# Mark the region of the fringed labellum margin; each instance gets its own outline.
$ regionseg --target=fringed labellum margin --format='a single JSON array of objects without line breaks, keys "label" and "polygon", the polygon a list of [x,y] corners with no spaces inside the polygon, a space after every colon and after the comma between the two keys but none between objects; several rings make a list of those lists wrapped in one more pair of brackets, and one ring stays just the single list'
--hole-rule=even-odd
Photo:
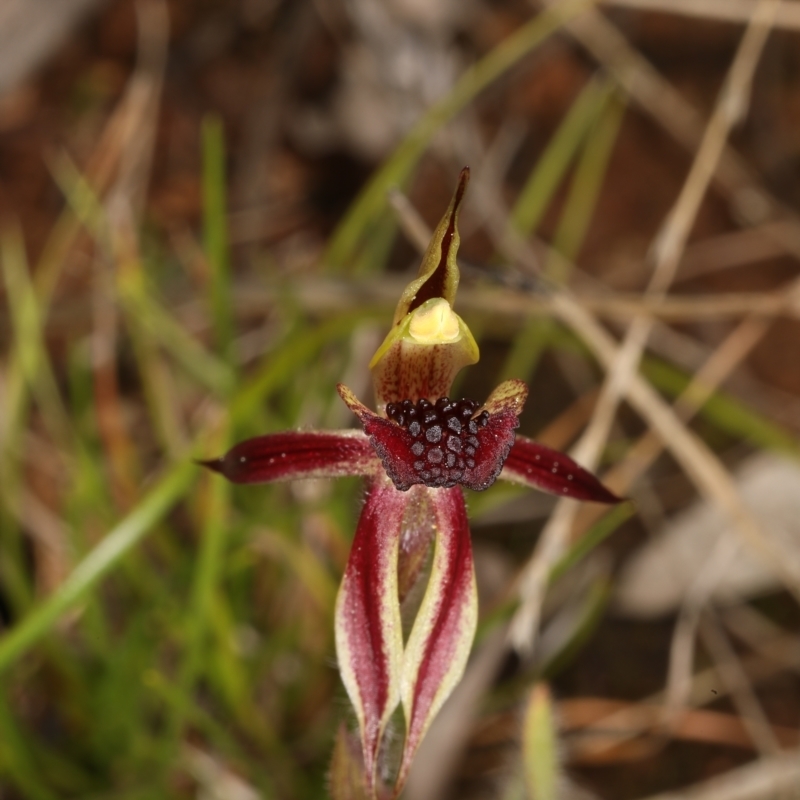
[{"label": "fringed labellum margin", "polygon": [[[395,312],[392,328],[371,362],[377,412],[369,409],[344,385],[336,387],[364,430],[286,432],[257,437],[238,444],[223,457],[201,462],[236,483],[256,483],[312,477],[365,476],[369,487],[334,610],[336,649],[342,679],[358,720],[363,760],[365,793],[372,799],[400,793],[417,749],[437,712],[459,681],[465,669],[477,622],[477,601],[470,536],[462,487],[484,491],[499,477],[565,497],[605,503],[620,502],[599,480],[564,454],[514,434],[528,391],[523,382],[510,379],[496,388],[481,407],[476,401],[448,399],[452,381],[461,368],[478,361],[478,347],[468,328],[452,308],[459,280],[456,256],[459,243],[458,214],[470,173],[465,167],[448,210],[435,231],[416,278],[405,288]],[[389,719],[400,703],[405,717],[405,742],[400,763],[380,769],[381,742]],[[416,580],[433,539],[430,575],[407,640],[403,642],[401,603]],[[381,774],[396,774],[393,786],[383,787]],[[346,758],[347,771],[355,767],[352,759]]]}]

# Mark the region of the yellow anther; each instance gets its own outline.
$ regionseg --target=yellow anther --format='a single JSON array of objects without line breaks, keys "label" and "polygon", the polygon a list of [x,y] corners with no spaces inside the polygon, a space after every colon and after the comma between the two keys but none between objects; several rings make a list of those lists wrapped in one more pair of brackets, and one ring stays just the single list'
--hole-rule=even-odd
[{"label": "yellow anther", "polygon": [[410,336],[417,342],[423,344],[436,344],[452,342],[457,340],[461,334],[458,317],[453,311],[449,303],[443,298],[435,298],[426,302],[412,313],[408,329]]}]

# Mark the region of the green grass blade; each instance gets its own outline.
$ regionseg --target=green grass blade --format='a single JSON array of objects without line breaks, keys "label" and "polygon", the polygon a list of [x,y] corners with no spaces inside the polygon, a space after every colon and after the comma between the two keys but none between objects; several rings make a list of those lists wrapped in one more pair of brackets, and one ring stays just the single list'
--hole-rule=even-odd
[{"label": "green grass blade", "polygon": [[78,602],[136,545],[187,491],[199,471],[194,463],[184,462],[170,468],[157,484],[125,518],[109,532],[101,542],[86,556],[57,590],[0,639],[0,675],[34,644],[47,634],[60,617]]},{"label": "green grass blade", "polygon": [[[203,503],[201,507],[202,527],[199,556],[196,563],[190,605],[185,622],[187,637],[187,649],[181,676],[181,681],[187,701],[198,676],[211,666],[210,660],[203,664],[202,654],[210,636],[211,628],[212,605],[223,565],[224,545],[231,488],[229,483],[218,479],[215,475],[208,473],[202,477],[206,487],[200,494]],[[225,431],[221,431],[219,436],[215,437],[215,450],[223,453],[228,447],[228,437]]]},{"label": "green grass blade", "polygon": [[[156,299],[148,289],[141,270],[119,270],[117,276],[118,297],[129,319],[133,318],[132,325],[138,325],[162,346],[197,381],[221,396],[226,396],[231,392],[235,381],[232,369],[226,363],[210,353],[180,325]],[[111,252],[107,227],[107,219],[101,203],[87,180],[67,157],[63,155],[54,166],[54,174],[66,198],[78,218],[95,239],[101,249]]]},{"label": "green grass blade", "polygon": [[[588,136],[572,180],[568,197],[559,219],[559,224],[554,235],[554,248],[572,262],[578,257],[599,199],[600,193],[625,110],[625,104],[614,91],[609,81],[599,87],[595,117],[591,118],[587,132]],[[555,263],[549,263],[546,270],[549,277],[558,283],[564,283],[568,276],[558,272],[564,268]]]},{"label": "green grass blade", "polygon": [[515,233],[524,237],[530,235],[538,226],[558,187],[561,183],[578,150],[601,110],[608,100],[613,87],[609,82],[591,79],[573,103],[530,174],[518,197],[510,214],[509,223]]},{"label": "green grass blade", "polygon": [[[62,400],[44,341],[43,330],[44,321],[34,286],[30,278],[21,231],[15,227],[4,230],[0,243],[0,257],[8,299],[14,342],[16,360],[31,391],[35,395],[51,434],[62,446],[67,446],[73,439],[69,417]],[[7,425],[13,428],[21,409],[22,397],[17,395]]]},{"label": "green grass blade", "polygon": [[166,360],[154,341],[142,327],[133,315],[128,314],[126,320],[132,347],[141,377],[145,400],[160,448],[164,452],[172,459],[179,459],[188,449],[188,434],[180,405],[180,395]]},{"label": "green grass blade", "polygon": [[599,576],[590,584],[574,610],[575,614],[567,640],[548,659],[539,669],[539,676],[549,678],[559,674],[577,655],[596,632],[607,611],[612,592],[612,583],[607,577]]},{"label": "green grass blade", "polygon": [[311,329],[306,328],[282,342],[277,352],[271,352],[265,358],[263,364],[248,382],[243,385],[231,402],[230,411],[232,418],[236,424],[245,422],[258,412],[268,394],[290,381],[299,364],[305,363],[326,344],[350,333],[358,322],[369,316],[369,312],[358,311],[333,317]]},{"label": "green grass blade", "polygon": [[373,177],[350,208],[332,237],[324,261],[331,268],[337,270],[351,269],[358,256],[358,251],[387,212],[387,191],[394,186],[402,186],[438,130],[458,113],[483,90],[541,44],[568,21],[593,4],[592,0],[568,0],[559,4],[558,13],[545,11],[512,34],[463,74],[450,94],[431,108],[418,122],[384,165]]},{"label": "green grass blade", "polygon": [[145,285],[142,275],[136,271],[120,275],[117,283],[119,297],[128,318],[133,318],[133,323],[169,353],[184,370],[201,385],[224,398],[231,392],[235,383],[235,376],[228,364],[210,352],[183,327],[155,298]]},{"label": "green grass blade", "polygon": [[551,338],[552,319],[532,316],[515,338],[511,348],[496,379],[498,383],[512,378],[520,379],[530,384],[539,361]]},{"label": "green grass blade", "polygon": [[553,705],[550,693],[545,685],[539,683],[531,692],[526,705],[523,722],[522,741],[523,771],[528,800],[558,800],[558,785],[561,771],[558,754],[558,735]]},{"label": "green grass blade", "polygon": [[43,782],[43,776],[40,769],[33,763],[30,750],[24,737],[13,718],[4,692],[0,692],[0,769],[22,792],[24,797],[28,797],[34,800],[55,800],[56,796]]},{"label": "green grass blade", "polygon": [[[625,107],[614,93],[612,84],[607,81],[603,83],[591,82],[576,101],[547,150],[516,206],[518,233],[527,233],[526,226],[536,224],[546,208],[578,146],[585,142],[554,237],[554,247],[568,259],[574,259],[580,250],[595,208]],[[497,380],[515,378],[530,381],[552,333],[552,320],[533,316],[516,338]],[[545,266],[545,275],[558,284],[566,283],[569,276],[562,266],[566,261],[550,259]]]},{"label": "green grass blade", "polygon": [[[637,512],[632,502],[626,502],[615,506],[593,525],[581,538],[577,540],[551,570],[548,579],[548,583],[553,583],[564,575],[613,533],[627,520]],[[500,624],[510,619],[520,603],[515,596],[496,608],[480,622],[475,642],[480,642]]]},{"label": "green grass blade", "polygon": [[[698,410],[697,415],[707,420],[726,433],[739,437],[757,446],[800,458],[800,444],[794,434],[755,411],[744,403],[719,390],[712,394],[703,406]],[[684,391],[691,381],[691,377],[679,368],[652,356],[647,356],[642,363],[642,372],[657,388],[675,398]]]},{"label": "green grass blade", "polygon": [[631,502],[617,504],[597,522],[582,536],[572,544],[570,548],[552,568],[548,580],[553,583],[564,575],[591,552],[626,521],[636,513],[636,509]]},{"label": "green grass blade", "polygon": [[205,250],[211,272],[210,290],[211,294],[210,303],[219,353],[230,362],[234,327],[232,313],[232,299],[226,207],[225,151],[224,134],[221,120],[216,117],[208,117],[203,121],[202,132],[203,160],[203,197]]}]

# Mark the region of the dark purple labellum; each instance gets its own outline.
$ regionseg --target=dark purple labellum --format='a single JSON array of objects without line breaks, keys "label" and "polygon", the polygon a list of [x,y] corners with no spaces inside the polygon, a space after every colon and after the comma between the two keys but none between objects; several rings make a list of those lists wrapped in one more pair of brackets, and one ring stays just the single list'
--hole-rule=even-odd
[{"label": "dark purple labellum", "polygon": [[409,400],[388,404],[386,408],[387,416],[408,432],[414,440],[410,450],[414,457],[413,468],[424,485],[434,488],[450,488],[462,481],[467,470],[474,469],[480,446],[479,431],[487,425],[490,416],[485,411],[472,419],[480,404],[468,399],[453,401],[444,396],[433,404],[422,398],[415,404]]},{"label": "dark purple labellum", "polygon": [[514,430],[519,423],[513,408],[504,408],[496,413],[481,412],[474,417],[480,406],[472,400],[453,401],[445,397],[433,403],[423,399],[416,403],[406,400],[386,405],[388,419],[360,410],[360,418],[388,475],[398,489],[405,491],[417,483],[433,488],[449,488],[459,485],[480,491],[491,485],[499,474],[514,440]]}]

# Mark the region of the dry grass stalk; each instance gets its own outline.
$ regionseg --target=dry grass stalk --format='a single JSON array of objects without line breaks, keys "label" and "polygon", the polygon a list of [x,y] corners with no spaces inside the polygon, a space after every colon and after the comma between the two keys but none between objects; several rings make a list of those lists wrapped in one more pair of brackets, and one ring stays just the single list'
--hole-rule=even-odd
[{"label": "dry grass stalk", "polygon": [[[682,190],[651,248],[654,269],[645,295],[662,299],[674,277],[690,231],[731,129],[742,117],[748,105],[753,72],[763,48],[779,0],[761,0],[741,42],[724,87]],[[521,603],[511,625],[511,637],[516,650],[531,652],[547,577],[554,562],[545,558],[557,559],[564,551],[577,510],[574,504],[561,500],[543,532],[532,559],[524,569],[519,591]],[[593,418],[573,455],[589,469],[594,467],[610,431],[618,405],[637,370],[653,325],[651,317],[636,317],[633,322],[609,369]]]},{"label": "dry grass stalk", "polygon": [[721,680],[728,690],[735,704],[741,718],[754,744],[762,755],[773,755],[781,750],[780,744],[756,695],[738,656],[733,649],[726,635],[716,621],[707,618],[701,623],[700,632],[703,643],[713,658]]},{"label": "dry grass stalk", "polygon": [[[667,692],[662,691],[642,699],[639,703],[627,703],[615,708],[612,701],[607,701],[607,710],[593,719],[592,724],[597,730],[612,730],[616,732],[613,742],[595,742],[585,747],[576,744],[572,745],[574,758],[598,761],[607,760],[622,745],[640,736],[657,736],[663,733],[663,719],[672,712]],[[787,669],[796,669],[800,659],[800,647],[793,636],[782,633],[777,633],[760,642],[757,654],[747,655],[741,658],[741,668],[751,684],[766,680]],[[688,676],[689,689],[686,704],[681,712],[675,715],[670,731],[671,735],[679,735],[688,709],[701,707],[715,700],[726,697],[729,691],[727,686],[720,683],[717,667],[710,667]]]},{"label": "dry grass stalk", "polygon": [[[628,41],[623,34],[606,16],[596,9],[589,9],[576,19],[565,22],[564,29],[588,50],[614,77],[625,92],[673,138],[693,154],[698,149],[705,129],[705,124],[700,113]],[[759,225],[773,218],[783,218],[791,227],[793,234],[788,236],[785,228],[774,229],[776,240],[787,251],[798,255],[798,223],[794,214],[768,193],[755,177],[747,164],[730,145],[726,143],[714,175],[716,183],[730,199],[735,216],[749,225]],[[559,0],[541,0],[542,3],[557,10]]]},{"label": "dry grass stalk", "polygon": [[[656,734],[659,719],[663,712],[659,705],[651,703],[636,703],[592,697],[577,697],[559,702],[558,709],[564,731],[569,733],[568,741],[569,757],[572,763],[606,764],[640,760],[651,757],[665,744]],[[744,721],[739,717],[728,712],[700,709],[686,709],[682,713],[673,732],[674,739],[752,749],[751,735]],[[768,726],[769,736],[789,747],[797,746],[798,736],[796,729],[786,726]]]},{"label": "dry grass stalk", "polygon": [[[769,323],[761,318],[753,317],[745,320],[730,333],[695,374],[687,387],[675,401],[674,412],[684,422],[688,422],[717,389],[759,342],[768,329]],[[629,450],[624,458],[604,475],[604,481],[616,491],[626,493],[637,478],[649,468],[663,451],[664,446],[660,438],[650,429],[640,437]]]},{"label": "dry grass stalk", "polygon": [[796,750],[767,758],[763,758],[751,764],[735,769],[690,788],[651,796],[642,800],[797,800],[800,781],[800,751]]},{"label": "dry grass stalk", "polygon": [[[690,0],[600,0],[604,5],[627,8],[643,11],[665,13],[736,23],[747,23],[752,16],[754,5],[753,0]],[[800,3],[795,0],[784,0],[775,17],[774,27],[779,29],[800,30]]]},{"label": "dry grass stalk", "polygon": [[[607,292],[601,295],[577,292],[573,298],[595,316],[612,321],[625,322],[641,315],[665,322],[723,321],[747,316],[800,318],[800,292],[793,283],[772,291],[689,295],[685,296],[649,297],[637,294]],[[312,284],[307,281],[281,285],[280,290],[264,289],[262,285],[240,283],[235,294],[236,311],[245,317],[256,317],[267,303],[273,303],[288,290],[304,309],[313,314],[331,314],[349,310],[366,304],[389,307],[403,279],[386,278],[353,280],[321,277]],[[516,329],[532,315],[553,313],[553,298],[546,294],[533,295],[503,287],[491,286],[462,286],[459,291],[459,308],[466,313],[483,317],[489,322],[493,320],[507,329]],[[196,310],[197,304],[185,304],[176,312],[185,317],[189,309]],[[203,322],[194,327],[203,328]]]},{"label": "dry grass stalk", "polygon": [[134,216],[143,207],[157,120],[168,38],[169,15],[162,0],[141,0],[137,7],[139,27],[139,62],[121,103],[124,112],[119,119],[117,149],[119,154],[117,176],[105,200],[110,224],[105,251],[96,254],[93,287],[93,328],[91,347],[98,426],[111,471],[115,501],[120,508],[130,508],[138,495],[134,477],[135,448],[127,430],[117,379],[118,327],[116,271],[121,262],[133,263],[137,240]]},{"label": "dry grass stalk", "polygon": [[724,269],[750,264],[784,255],[786,247],[778,242],[795,239],[795,244],[791,251],[796,254],[800,251],[800,229],[793,222],[775,221],[748,229],[729,232],[698,241],[689,245],[684,254],[676,281],[690,280],[699,276]]},{"label": "dry grass stalk", "polygon": [[[750,513],[741,503],[729,473],[701,439],[686,428],[671,408],[649,383],[637,373],[633,375],[625,391],[626,399],[653,428],[679,463],[698,487],[702,494],[718,504],[723,512],[732,519],[746,542],[780,575],[794,594],[800,597],[800,575],[786,563],[782,554],[769,538],[765,537]],[[617,343],[601,325],[565,291],[554,297],[554,309],[558,317],[581,337],[606,369],[610,370],[615,362],[618,351]]]}]

